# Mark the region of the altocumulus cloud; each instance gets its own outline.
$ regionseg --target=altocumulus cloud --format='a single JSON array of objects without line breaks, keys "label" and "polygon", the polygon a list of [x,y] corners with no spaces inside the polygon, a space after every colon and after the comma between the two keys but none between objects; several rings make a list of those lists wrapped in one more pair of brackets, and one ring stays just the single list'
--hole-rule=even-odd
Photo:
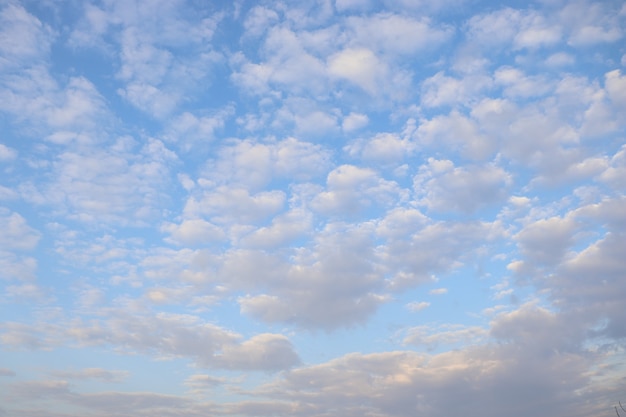
[{"label": "altocumulus cloud", "polygon": [[536,417],[608,415],[625,394],[626,192],[626,7],[622,1],[562,0],[486,4],[464,0],[422,1],[318,0],[306,3],[270,1],[204,5],[180,0],[41,2],[3,0],[0,11],[0,415],[31,417],[265,416],[430,417],[457,415]]}]

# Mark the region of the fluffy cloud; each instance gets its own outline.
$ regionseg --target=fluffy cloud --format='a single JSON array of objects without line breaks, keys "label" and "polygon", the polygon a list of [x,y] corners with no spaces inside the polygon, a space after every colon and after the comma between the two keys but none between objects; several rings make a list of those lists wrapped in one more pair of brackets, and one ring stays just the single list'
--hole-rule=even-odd
[{"label": "fluffy cloud", "polygon": [[0,161],[4,162],[9,161],[15,159],[17,155],[17,151],[14,149],[7,146],[3,144],[0,144]]},{"label": "fluffy cloud", "polygon": [[360,87],[371,94],[376,94],[386,71],[384,66],[372,51],[364,48],[354,49],[350,48],[338,53],[329,58],[329,74],[345,79],[354,84]]},{"label": "fluffy cloud", "polygon": [[0,326],[0,351],[12,365],[0,371],[0,414],[28,417],[182,416],[438,416],[449,415],[574,416],[603,415],[623,392],[624,323],[625,157],[623,135],[626,105],[623,51],[616,47],[623,38],[626,8],[618,2],[548,0],[528,5],[484,5],[463,0],[421,1],[317,0],[309,3],[285,2],[206,4],[179,0],[109,1],[70,7],[69,3],[10,0],[0,7],[0,128],[0,303],[7,312]]},{"label": "fluffy cloud", "polygon": [[348,165],[342,165],[329,173],[327,179],[327,190],[318,194],[312,202],[312,208],[323,213],[340,215],[355,214],[363,212],[372,206],[390,204],[395,201],[402,199],[404,193],[395,182],[380,178],[376,172],[371,169]]},{"label": "fluffy cloud", "polygon": [[414,179],[414,187],[419,203],[434,211],[444,212],[449,211],[456,211],[471,213],[479,209],[505,200],[507,196],[506,188],[512,183],[510,175],[495,164],[479,166],[469,166],[462,168],[455,168],[452,162],[448,160],[436,160],[430,158],[427,165],[423,165]]},{"label": "fluffy cloud", "polygon": [[330,224],[315,240],[315,246],[309,250],[300,250],[291,266],[285,272],[281,280],[274,281],[271,294],[248,295],[239,299],[242,312],[268,322],[284,322],[296,324],[308,328],[323,328],[332,329],[362,322],[376,310],[378,306],[388,300],[387,296],[381,292],[383,283],[374,258],[374,249],[372,245],[371,232],[366,225],[347,229],[340,224]]},{"label": "fluffy cloud", "polygon": [[[110,316],[102,320],[92,320],[88,322],[78,319],[70,321],[61,326],[44,326],[38,327],[9,322],[2,325],[0,340],[3,344],[17,348],[35,348],[48,347],[66,340],[77,348],[83,346],[111,346],[131,354],[143,353],[170,359],[182,357],[192,359],[198,366],[228,369],[263,370],[278,370],[290,367],[298,363],[299,359],[290,341],[284,336],[276,334],[260,334],[243,341],[240,335],[209,323],[202,322],[198,317],[190,315],[161,313],[154,315],[137,316],[119,309],[115,311],[100,310]],[[115,374],[92,369],[78,372],[53,373],[64,378],[98,378],[111,379]]]},{"label": "fluffy cloud", "polygon": [[42,58],[48,54],[55,35],[51,28],[26,11],[21,5],[13,3],[4,4],[0,15],[0,20],[2,28],[0,32],[0,38],[2,46],[0,48],[0,68],[10,70],[21,63],[32,64],[38,63]]},{"label": "fluffy cloud", "polygon": [[34,248],[37,244],[41,236],[39,232],[29,226],[24,218],[19,213],[11,212],[4,208],[0,209],[0,227],[3,231],[2,237],[0,239],[0,248],[7,250],[29,250]]},{"label": "fluffy cloud", "polygon": [[[528,331],[517,342],[526,342],[548,349],[539,357],[536,351],[528,351],[526,358],[532,357],[533,366],[515,353],[523,348],[519,344],[484,345],[433,355],[425,355],[408,351],[400,351],[370,354],[350,354],[319,365],[296,369],[286,373],[283,378],[263,388],[262,392],[276,398],[297,402],[296,415],[324,415],[324,410],[330,407],[341,410],[344,415],[404,415],[408,412],[439,416],[447,415],[450,411],[475,413],[487,416],[494,416],[505,413],[519,417],[531,413],[538,415],[567,414],[582,415],[590,409],[584,398],[578,401],[562,401],[571,389],[584,389],[589,379],[579,372],[590,364],[585,354],[550,351],[550,338],[535,337],[530,330],[535,315],[547,318],[550,313],[530,308],[518,311],[521,327]],[[593,392],[584,391],[583,397],[593,399]],[[450,405],[450,394],[459,401]],[[510,396],[505,394],[511,390],[516,393]],[[509,319],[505,314],[501,321]]]}]

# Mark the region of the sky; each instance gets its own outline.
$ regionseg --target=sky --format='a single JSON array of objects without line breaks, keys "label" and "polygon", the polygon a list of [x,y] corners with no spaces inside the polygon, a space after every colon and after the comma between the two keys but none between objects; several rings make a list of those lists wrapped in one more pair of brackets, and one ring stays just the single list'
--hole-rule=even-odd
[{"label": "sky", "polygon": [[626,5],[620,0],[536,0],[532,1],[428,0],[203,1],[195,0],[0,0],[0,416],[13,417],[284,417],[434,417],[445,416],[572,417],[609,416],[626,396]]}]

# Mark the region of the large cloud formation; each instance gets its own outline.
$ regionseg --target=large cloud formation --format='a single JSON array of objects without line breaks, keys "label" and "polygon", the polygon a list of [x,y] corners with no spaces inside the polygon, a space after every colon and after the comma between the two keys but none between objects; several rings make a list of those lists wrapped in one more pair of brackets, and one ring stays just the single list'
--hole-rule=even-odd
[{"label": "large cloud formation", "polygon": [[465,415],[526,417],[611,415],[613,403],[626,398],[624,355],[626,335],[626,51],[623,46],[626,8],[622,1],[556,0],[496,5],[454,0],[436,2],[347,0],[233,2],[224,5],[174,0],[111,0],[43,2],[0,0],[0,411],[0,415],[50,417],[224,416],[381,417]]}]

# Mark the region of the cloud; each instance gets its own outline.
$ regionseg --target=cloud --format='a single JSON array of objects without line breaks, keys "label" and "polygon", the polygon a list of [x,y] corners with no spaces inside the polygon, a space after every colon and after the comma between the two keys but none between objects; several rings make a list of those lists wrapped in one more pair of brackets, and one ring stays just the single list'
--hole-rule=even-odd
[{"label": "cloud", "polygon": [[418,312],[423,310],[429,307],[431,303],[427,302],[411,302],[406,305],[407,309],[412,312]]},{"label": "cloud", "polygon": [[510,97],[521,97],[523,98],[535,96],[540,96],[545,94],[552,89],[550,84],[546,80],[539,76],[527,76],[517,69],[509,67],[502,67],[497,69],[494,75],[495,83],[503,86],[504,90],[504,95]]},{"label": "cloud", "polygon": [[[411,130],[419,148],[427,149],[431,148],[438,149],[442,147],[451,152],[455,152],[475,160],[483,160],[491,156],[496,149],[497,138],[482,131],[485,127],[485,123],[478,123],[474,120],[463,115],[456,110],[447,115],[438,115],[429,120],[422,120],[416,128],[414,120],[407,124],[407,129]],[[488,104],[483,102],[475,107],[476,110],[485,108]],[[501,103],[489,103],[500,108]]]},{"label": "cloud", "polygon": [[369,0],[336,0],[335,5],[336,9],[341,12],[349,10],[357,10],[370,9],[371,5]]},{"label": "cloud", "polygon": [[67,338],[80,346],[104,346],[108,345],[126,352],[150,354],[165,358],[188,357],[200,366],[224,369],[245,370],[264,370],[268,371],[284,369],[299,363],[299,359],[288,339],[282,335],[272,334],[257,335],[243,341],[240,335],[209,323],[203,322],[197,317],[190,315],[159,313],[154,316],[145,316],[141,317],[123,312],[111,313],[109,318],[98,322],[84,323],[80,321],[73,322],[59,336]]},{"label": "cloud", "polygon": [[[126,4],[114,2],[99,7],[86,5],[77,27],[71,34],[70,43],[81,48],[96,46],[109,55],[116,54],[119,62],[117,78],[124,84],[116,90],[120,96],[139,109],[158,119],[173,115],[186,94],[190,94],[208,80],[208,71],[221,57],[210,48],[210,41],[222,16],[188,13],[187,7],[179,1],[171,2],[152,1],[148,4],[133,2]],[[112,28],[119,29],[119,36],[107,36]],[[111,52],[119,48],[119,53]]]},{"label": "cloud", "polygon": [[176,155],[168,149],[158,140],[149,140],[137,149],[137,144],[132,138],[119,138],[109,149],[100,149],[95,147],[78,152],[71,150],[60,153],[53,163],[50,178],[40,191],[43,195],[28,193],[25,198],[37,204],[49,205],[68,217],[85,222],[107,222],[134,223],[145,221],[154,215],[155,204],[164,194],[158,189],[167,185],[169,165],[176,161]]},{"label": "cloud", "polygon": [[[579,371],[589,364],[587,359],[581,354],[549,355],[532,361],[533,365],[509,356],[516,347],[506,344],[502,346],[480,346],[433,355],[425,355],[408,351],[399,351],[369,354],[349,354],[322,364],[291,370],[281,379],[264,387],[262,391],[280,399],[296,400],[302,413],[309,409],[319,412],[331,406],[341,410],[343,415],[403,415],[417,413],[433,416],[444,416],[451,412],[466,412],[489,416],[495,416],[504,413],[515,416],[534,415],[573,414],[591,411],[584,399],[573,402],[561,400],[573,389],[585,387],[588,381]],[[450,405],[450,396],[459,400]],[[507,396],[506,392],[515,392],[515,396]]]},{"label": "cloud", "polygon": [[13,3],[8,3],[3,5],[0,17],[1,26],[0,35],[0,67],[4,70],[11,70],[24,64],[31,65],[39,63],[50,51],[50,49],[56,35],[53,30],[27,11],[21,5]]},{"label": "cloud", "polygon": [[338,167],[329,173],[327,177],[327,190],[318,194],[312,202],[314,210],[324,213],[340,215],[353,215],[375,206],[390,204],[403,198],[403,192],[394,181],[389,181],[382,178],[373,170],[346,164]]},{"label": "cloud", "polygon": [[364,17],[351,16],[347,19],[346,26],[353,34],[349,43],[350,47],[373,47],[376,54],[393,54],[412,55],[423,50],[433,50],[451,37],[454,32],[451,27],[433,25],[427,18],[417,19],[402,14],[381,13]]},{"label": "cloud", "polygon": [[571,218],[552,217],[547,219],[542,219],[525,226],[515,237],[519,244],[521,251],[529,265],[541,266],[544,265],[555,265],[564,257],[568,248],[574,244],[574,234],[576,230],[576,222]]},{"label": "cloud", "polygon": [[0,229],[4,230],[0,239],[0,248],[8,250],[29,250],[34,249],[40,239],[41,235],[38,231],[30,227],[27,223],[25,218],[18,213],[12,212],[4,208],[0,208]]},{"label": "cloud", "polygon": [[471,213],[488,206],[505,200],[507,196],[507,187],[511,185],[512,179],[508,173],[494,164],[478,166],[469,166],[461,168],[455,168],[452,162],[447,160],[442,161],[429,158],[427,165],[422,165],[414,179],[414,189],[419,202],[430,210],[444,212],[458,212]]},{"label": "cloud", "polygon": [[112,1],[80,4],[8,1],[0,5],[0,172],[0,302],[9,314],[0,324],[0,355],[21,359],[0,370],[0,415],[51,417],[237,416],[366,417],[469,415],[486,416],[601,416],[626,389],[623,378],[626,221],[624,195],[626,158],[623,137],[626,115],[623,38],[626,7],[619,2],[546,0],[528,5],[489,6],[463,0],[421,1],[317,0],[309,3],[285,2],[203,4],[178,0]]},{"label": "cloud", "polygon": [[274,218],[270,225],[258,229],[243,237],[241,243],[243,247],[263,248],[267,249],[281,247],[309,235],[312,228],[312,216],[309,212],[299,209],[295,209],[287,212]]},{"label": "cloud", "polygon": [[17,153],[18,154],[16,150],[7,146],[3,144],[0,144],[0,161],[5,162],[13,160],[17,157]]},{"label": "cloud", "polygon": [[599,178],[600,180],[609,184],[618,190],[623,189],[626,185],[626,181],[624,180],[626,173],[626,146],[622,146],[622,148],[612,156],[609,165],[604,172],[601,173]]},{"label": "cloud", "polygon": [[226,236],[223,230],[211,223],[201,219],[190,219],[184,221],[179,225],[171,223],[163,225],[162,230],[170,233],[172,241],[180,245],[190,246],[205,245],[212,242],[220,242],[225,240]]},{"label": "cloud", "polygon": [[129,372],[127,371],[108,370],[100,368],[85,368],[77,371],[67,370],[56,370],[48,372],[50,375],[57,378],[75,380],[86,380],[93,379],[105,382],[118,383],[129,377]]},{"label": "cloud", "polygon": [[349,133],[362,128],[366,126],[369,122],[369,118],[365,114],[361,114],[352,112],[349,115],[345,117],[342,123],[342,128],[345,132]]},{"label": "cloud", "polygon": [[330,57],[328,63],[329,69],[329,73],[334,76],[345,79],[358,86],[371,94],[376,94],[381,83],[379,80],[385,76],[386,69],[371,50],[364,48],[353,49],[351,48],[340,52]]},{"label": "cloud", "polygon": [[212,190],[206,190],[200,196],[190,198],[187,202],[184,212],[191,216],[209,215],[214,223],[227,223],[253,224],[266,219],[277,213],[285,206],[285,193],[279,190],[267,191],[251,194],[243,188],[231,188],[223,186]]},{"label": "cloud", "polygon": [[619,13],[616,5],[597,3],[591,3],[584,1],[577,1],[567,5],[560,12],[560,18],[565,27],[570,28],[568,43],[573,46],[578,47],[587,47],[601,43],[609,43],[614,42],[621,38],[623,34],[619,21]]},{"label": "cloud", "polygon": [[562,28],[557,24],[548,20],[536,11],[528,10],[517,10],[507,7],[495,11],[470,18],[467,28],[468,37],[471,41],[484,46],[489,46],[497,48],[502,48],[509,45],[515,50],[524,49],[531,49],[552,46],[562,40]]},{"label": "cloud", "polygon": [[411,141],[401,138],[396,135],[387,133],[380,133],[370,139],[359,139],[343,148],[352,156],[362,158],[366,161],[371,162],[378,162],[384,164],[396,165],[412,153],[415,147]]},{"label": "cloud", "polygon": [[385,265],[391,275],[387,283],[389,288],[395,291],[403,291],[421,284],[431,282],[433,274],[447,273],[463,265],[464,258],[474,254],[477,249],[477,242],[481,242],[500,239],[504,234],[501,225],[496,222],[491,224],[478,222],[461,223],[457,222],[431,222],[413,227],[417,230],[411,230],[405,234],[400,234],[389,240],[381,255],[386,260]]},{"label": "cloud", "polygon": [[485,340],[488,333],[486,329],[479,327],[467,327],[460,325],[450,325],[435,329],[428,326],[420,326],[411,328],[407,330],[407,334],[402,343],[409,345],[413,345],[419,347],[425,346],[428,350],[432,350],[441,346],[457,346],[461,345],[465,347],[481,343]]},{"label": "cloud", "polygon": [[298,363],[299,359],[297,355],[294,351],[291,343],[285,336],[273,334],[261,334],[252,337],[238,345],[225,346],[221,354],[216,357],[217,366],[228,369],[245,369],[252,370],[256,369],[265,370],[280,370],[288,368]]},{"label": "cloud", "polygon": [[202,394],[206,391],[214,388],[224,383],[226,381],[222,378],[217,378],[210,375],[204,374],[195,374],[188,377],[185,381],[185,385],[189,388],[192,393],[197,395]]},{"label": "cloud", "polygon": [[256,6],[249,11],[244,22],[244,27],[246,35],[252,37],[257,37],[261,35],[271,28],[272,25],[278,22],[279,17],[276,11],[266,7],[260,6]]},{"label": "cloud", "polygon": [[428,107],[436,107],[450,105],[469,105],[483,97],[482,94],[492,88],[493,84],[493,80],[485,74],[478,74],[466,76],[460,79],[447,76],[441,71],[422,81],[422,95],[421,100],[422,104]]},{"label": "cloud", "polygon": [[322,328],[330,330],[364,322],[366,318],[375,312],[379,305],[389,300],[382,291],[382,283],[377,265],[372,261],[374,255],[370,233],[367,227],[344,228],[339,224],[331,224],[315,238],[315,244],[312,249],[299,251],[287,270],[283,271],[279,280],[265,282],[266,286],[270,283],[271,293],[249,294],[238,299],[242,313],[247,314],[267,322],[283,322],[290,323],[306,328]]}]

